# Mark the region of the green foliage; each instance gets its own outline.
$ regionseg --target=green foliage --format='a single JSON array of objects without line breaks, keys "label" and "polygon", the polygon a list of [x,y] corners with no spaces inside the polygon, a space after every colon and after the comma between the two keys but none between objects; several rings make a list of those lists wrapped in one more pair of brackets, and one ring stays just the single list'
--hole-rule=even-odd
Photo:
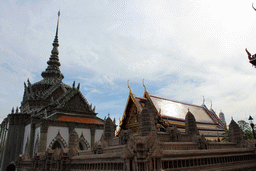
[{"label": "green foliage", "polygon": [[239,120],[238,122],[239,128],[240,126],[241,132],[242,134],[244,139],[254,139],[251,127],[249,123],[243,120]]},{"label": "green foliage", "polygon": [[[238,123],[238,124],[241,130],[242,135],[245,140],[248,139],[254,139],[251,127],[249,123],[243,120],[239,120]],[[226,136],[225,136],[220,140],[223,142],[227,142],[229,141],[229,137],[228,135],[229,131],[228,129],[224,132],[226,132]]]},{"label": "green foliage", "polygon": [[229,136],[228,135],[229,131],[228,128],[225,132],[226,134],[221,140],[221,142],[229,142]]}]

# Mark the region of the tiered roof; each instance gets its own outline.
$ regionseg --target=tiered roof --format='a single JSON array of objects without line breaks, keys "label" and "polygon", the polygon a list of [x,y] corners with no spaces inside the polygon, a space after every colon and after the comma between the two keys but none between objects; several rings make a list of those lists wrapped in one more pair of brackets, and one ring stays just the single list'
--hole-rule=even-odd
[{"label": "tiered roof", "polygon": [[47,119],[62,121],[68,121],[72,122],[85,123],[98,124],[103,125],[104,121],[96,116],[95,109],[86,99],[79,90],[80,86],[80,82],[76,87],[74,82],[72,87],[62,82],[62,80],[64,77],[60,70],[59,53],[58,48],[59,46],[58,37],[59,19],[60,13],[58,13],[57,27],[55,37],[53,43],[53,48],[51,52],[51,56],[47,62],[47,68],[43,71],[41,75],[43,78],[42,80],[33,84],[32,85],[28,79],[28,86],[25,82],[25,89],[23,99],[21,106],[22,113],[23,112],[32,114],[33,113],[38,116]]},{"label": "tiered roof", "polygon": [[158,128],[162,128],[164,129],[168,126],[175,126],[183,130],[185,127],[185,117],[188,111],[189,110],[195,117],[198,129],[208,134],[207,136],[211,137],[212,131],[216,132],[220,132],[224,133],[224,125],[219,119],[215,112],[211,109],[209,110],[204,104],[199,106],[200,105],[195,105],[178,101],[165,98],[154,95],[147,92],[146,87],[143,97],[136,96],[130,91],[125,110],[123,117],[120,123],[120,129],[118,132],[118,134],[127,122],[127,111],[132,101],[136,106],[138,111],[141,112],[146,102],[149,101],[154,108],[157,114],[158,120]]}]

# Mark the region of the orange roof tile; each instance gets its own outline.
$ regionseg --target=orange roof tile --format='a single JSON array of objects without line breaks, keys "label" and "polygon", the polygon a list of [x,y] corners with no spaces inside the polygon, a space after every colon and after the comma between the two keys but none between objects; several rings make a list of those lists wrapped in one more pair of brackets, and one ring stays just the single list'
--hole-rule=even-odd
[{"label": "orange roof tile", "polygon": [[75,117],[67,116],[61,116],[56,120],[61,121],[65,121],[74,122],[85,123],[94,124],[103,125],[103,123],[94,119],[90,118]]}]

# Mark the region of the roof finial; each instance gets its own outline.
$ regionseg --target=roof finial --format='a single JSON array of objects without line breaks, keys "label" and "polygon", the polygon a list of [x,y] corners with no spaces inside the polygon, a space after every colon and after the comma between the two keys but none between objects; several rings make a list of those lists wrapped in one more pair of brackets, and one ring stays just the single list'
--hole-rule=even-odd
[{"label": "roof finial", "polygon": [[58,31],[59,21],[60,13],[60,9],[58,12],[58,18],[56,32],[56,36],[54,37],[58,37]]},{"label": "roof finial", "polygon": [[248,56],[248,59],[251,60],[252,59],[251,56],[250,52],[247,50],[247,47],[245,50]]},{"label": "roof finial", "polygon": [[205,103],[205,99],[203,95],[203,105]]},{"label": "roof finial", "polygon": [[109,119],[110,115],[108,112],[108,117]]},{"label": "roof finial", "polygon": [[252,2],[252,7],[256,12],[256,10],[253,5],[253,4]]},{"label": "roof finial", "polygon": [[212,100],[211,102],[211,110],[212,108]]},{"label": "roof finial", "polygon": [[131,93],[131,89],[129,85],[129,79],[127,82],[127,85]]},{"label": "roof finial", "polygon": [[146,87],[144,83],[144,77],[142,81],[143,85],[143,86],[146,92]]}]

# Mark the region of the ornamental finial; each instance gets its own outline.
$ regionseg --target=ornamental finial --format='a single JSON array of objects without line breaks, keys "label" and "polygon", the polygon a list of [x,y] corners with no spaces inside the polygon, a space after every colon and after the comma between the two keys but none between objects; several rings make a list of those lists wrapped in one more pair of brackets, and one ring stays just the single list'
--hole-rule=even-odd
[{"label": "ornamental finial", "polygon": [[127,82],[127,85],[131,93],[131,89],[129,85],[129,79]]},{"label": "ornamental finial", "polygon": [[58,31],[59,21],[60,13],[60,9],[58,12],[58,18],[56,31],[56,37],[58,37]]},{"label": "ornamental finial", "polygon": [[256,10],[253,5],[253,4],[252,2],[252,7],[256,12]]},{"label": "ornamental finial", "polygon": [[144,77],[142,81],[143,85],[143,86],[146,92],[146,87],[144,83]]}]

